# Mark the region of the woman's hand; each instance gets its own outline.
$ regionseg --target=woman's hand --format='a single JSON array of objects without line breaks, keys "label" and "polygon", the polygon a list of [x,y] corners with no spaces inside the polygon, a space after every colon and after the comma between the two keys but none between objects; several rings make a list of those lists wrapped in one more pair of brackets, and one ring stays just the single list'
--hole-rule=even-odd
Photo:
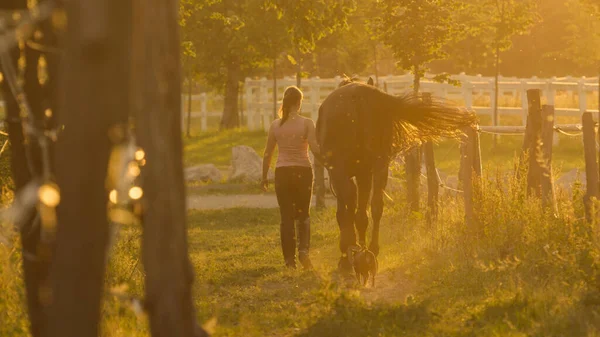
[{"label": "woman's hand", "polygon": [[261,183],[261,187],[265,193],[268,189],[268,179],[262,179]]}]

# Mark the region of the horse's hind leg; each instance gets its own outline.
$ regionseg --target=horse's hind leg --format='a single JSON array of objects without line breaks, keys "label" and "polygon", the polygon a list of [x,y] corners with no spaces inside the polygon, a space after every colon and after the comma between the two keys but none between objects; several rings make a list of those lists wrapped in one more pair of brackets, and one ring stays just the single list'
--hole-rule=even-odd
[{"label": "horse's hind leg", "polygon": [[387,183],[388,175],[388,166],[386,164],[377,168],[373,175],[373,194],[371,202],[371,209],[373,221],[373,229],[371,241],[369,248],[376,256],[379,254],[379,236],[380,222],[382,217],[384,205],[383,200],[383,194]]},{"label": "horse's hind leg", "polygon": [[368,220],[367,209],[370,197],[372,185],[372,176],[371,172],[367,172],[357,176],[358,194],[358,205],[356,214],[355,219],[355,223],[358,234],[359,245],[366,248],[366,233],[368,226]]},{"label": "horse's hind leg", "polygon": [[354,217],[356,210],[356,186],[352,180],[340,171],[331,170],[330,176],[337,199],[337,209],[336,216],[340,231],[340,251],[344,257],[347,252],[349,247],[356,244],[356,236],[354,228]]}]

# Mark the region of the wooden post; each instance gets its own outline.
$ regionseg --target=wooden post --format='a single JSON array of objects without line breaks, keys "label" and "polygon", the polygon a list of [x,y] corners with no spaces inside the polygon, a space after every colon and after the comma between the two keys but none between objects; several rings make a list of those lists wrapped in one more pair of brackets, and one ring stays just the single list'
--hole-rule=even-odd
[{"label": "wooden post", "polygon": [[323,165],[319,161],[315,159],[314,162],[314,185],[316,204],[316,209],[321,210],[325,208],[325,196],[326,190],[325,181],[325,170]]},{"label": "wooden post", "polygon": [[[433,142],[428,142],[424,144],[424,155],[427,174],[428,194],[428,200],[427,223],[430,224],[436,220],[437,220],[438,210],[439,184],[440,184],[435,166]],[[431,103],[431,93],[423,93],[423,100],[427,103]]]},{"label": "wooden post", "polygon": [[542,128],[541,126],[542,151],[544,160],[541,166],[541,185],[544,207],[551,207],[554,213],[557,214],[557,207],[554,192],[552,173],[552,152],[553,144],[555,111],[553,105],[544,105],[542,109]]},{"label": "wooden post", "polygon": [[474,181],[476,182],[475,186],[477,189],[481,187],[482,171],[482,161],[481,157],[480,138],[479,134],[476,128],[473,128],[469,130],[473,131],[470,136],[472,139],[473,147],[472,151],[473,155],[473,159],[472,166],[475,177]]},{"label": "wooden post", "polygon": [[529,163],[527,179],[528,193],[533,194],[537,196],[541,196],[541,174],[542,176],[540,159],[541,155],[541,133],[542,125],[540,91],[539,89],[531,89],[527,91],[528,103],[529,101],[528,125],[530,132]]},{"label": "wooden post", "polygon": [[[197,324],[192,294],[194,271],[189,259],[186,219],[186,192],[182,160],[183,147],[179,120],[168,113],[180,105],[180,84],[179,71],[180,49],[178,17],[178,2],[174,0],[134,0],[134,9],[130,20],[134,20],[129,67],[132,71],[131,90],[135,103],[132,109],[136,124],[136,134],[138,143],[145,151],[147,163],[141,172],[143,195],[142,201],[143,217],[142,258],[145,274],[145,292],[144,305],[150,325],[150,332],[153,337],[179,336],[184,337],[208,336]],[[106,194],[97,204],[98,212],[106,214]],[[70,269],[78,277],[77,282],[82,282],[81,270],[87,270],[86,266]],[[81,231],[89,231],[87,224],[96,217],[86,218],[86,226],[82,226],[80,216],[77,225]],[[118,9],[123,6],[119,0],[111,0],[115,3],[113,13],[121,13]],[[96,336],[98,328],[86,334],[81,333],[73,336]],[[85,295],[71,297],[73,301],[83,302]],[[90,244],[105,249],[94,237]],[[102,115],[111,110],[100,106]],[[96,106],[84,100],[85,107]],[[113,22],[112,16],[105,20],[108,24]],[[86,82],[110,83],[106,80]],[[75,242],[71,245],[83,246],[81,242]],[[235,95],[237,99],[238,90],[236,81]],[[63,334],[52,334],[52,336],[67,336]],[[80,55],[80,48],[73,52]],[[69,207],[65,213],[73,213]],[[91,215],[81,210],[85,216]],[[104,175],[101,184],[104,188]],[[81,185],[76,188],[81,191]]]},{"label": "wooden post", "polygon": [[598,183],[599,179],[598,174],[598,166],[596,160],[595,126],[592,114],[589,112],[585,112],[582,117],[583,135],[583,139],[585,155],[586,171],[586,192],[584,199],[587,220],[591,221],[591,198],[598,198]]},{"label": "wooden post", "polygon": [[421,168],[421,164],[420,147],[416,146],[407,151],[405,158],[405,169],[406,173],[407,185],[408,201],[410,206],[410,210],[414,212],[419,212],[420,208],[420,198],[419,193]]},{"label": "wooden post", "polygon": [[474,202],[473,174],[475,146],[475,136],[476,132],[471,128],[465,128],[463,131],[464,134],[461,138],[461,168],[460,173],[461,177],[465,211],[465,220],[467,227],[472,228],[475,222],[474,211]]}]

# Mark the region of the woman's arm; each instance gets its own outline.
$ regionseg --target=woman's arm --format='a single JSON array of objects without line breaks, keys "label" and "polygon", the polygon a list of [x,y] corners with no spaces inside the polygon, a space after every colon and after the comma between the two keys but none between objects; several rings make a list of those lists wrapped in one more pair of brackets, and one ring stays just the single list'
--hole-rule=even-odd
[{"label": "woman's arm", "polygon": [[313,121],[309,119],[307,119],[307,140],[311,151],[315,157],[315,159],[322,163],[323,165],[323,160],[319,145],[317,141],[315,125]]},{"label": "woman's arm", "polygon": [[274,151],[276,144],[276,140],[274,134],[274,124],[272,124],[269,130],[266,147],[264,152],[262,170],[262,183],[265,188],[266,184],[268,175],[268,171],[270,167],[271,163],[272,155]]}]

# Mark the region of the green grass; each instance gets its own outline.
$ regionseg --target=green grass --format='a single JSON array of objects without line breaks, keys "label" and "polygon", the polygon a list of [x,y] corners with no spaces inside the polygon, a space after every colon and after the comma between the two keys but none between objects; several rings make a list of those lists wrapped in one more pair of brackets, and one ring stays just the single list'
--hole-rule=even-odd
[{"label": "green grass", "polygon": [[[440,220],[434,227],[427,226],[420,215],[407,212],[402,194],[392,194],[395,203],[387,202],[381,233],[380,271],[375,288],[364,288],[343,283],[334,273],[338,257],[338,231],[333,209],[312,213],[311,255],[316,268],[314,272],[284,270],[279,241],[278,209],[236,209],[189,212],[189,247],[191,260],[195,269],[194,299],[201,322],[217,317],[215,336],[467,336],[600,336],[600,267],[597,225],[582,221],[582,192],[576,188],[571,198],[559,193],[559,215],[555,217],[541,209],[539,200],[527,198],[521,181],[502,182],[502,177],[487,178],[477,202],[476,213],[479,221],[470,229],[464,225],[461,198],[445,197],[442,201]],[[9,337],[26,336],[24,297],[20,280],[18,251],[0,247],[0,311],[8,315],[1,316],[0,335]],[[127,228],[122,231],[112,256],[106,280],[107,288],[126,283],[132,296],[143,295],[143,270],[136,262],[139,253],[139,228]],[[137,317],[126,307],[107,294],[103,313],[103,337],[148,336],[145,319]]]},{"label": "green grass", "polygon": [[[224,131],[209,131],[190,138],[184,138],[185,148],[184,162],[186,166],[190,166],[207,163],[213,163],[224,170],[231,164],[232,147],[240,145],[251,146],[262,157],[266,141],[266,134],[261,131],[249,131],[241,129]],[[484,169],[510,169],[514,158],[519,155],[523,140],[523,136],[504,135],[499,138],[498,145],[494,150],[492,134],[481,134],[481,141],[482,163]],[[559,135],[559,144],[553,147],[553,168],[560,173],[564,173],[574,169],[584,170],[585,166],[582,141],[581,137],[572,137]],[[436,145],[435,152],[436,165],[440,170],[449,175],[457,175],[460,163],[459,146],[458,141],[446,141]],[[273,164],[277,158],[275,153]]]},{"label": "green grass", "polygon": [[217,131],[211,131],[202,133],[191,138],[184,138],[184,162],[185,166],[191,166],[204,163],[211,163],[221,167],[226,167],[231,164],[232,149],[234,146],[243,145],[249,146],[257,150],[260,155],[264,152],[264,148],[266,141],[266,137],[263,131],[247,131],[240,129],[235,130],[229,130],[221,132]]},{"label": "green grass", "polygon": [[[196,182],[187,184],[187,193],[193,195],[229,195],[252,194],[261,194],[265,193],[259,184],[239,183],[199,183]],[[267,192],[274,193],[274,188],[273,184],[269,184]]]}]

